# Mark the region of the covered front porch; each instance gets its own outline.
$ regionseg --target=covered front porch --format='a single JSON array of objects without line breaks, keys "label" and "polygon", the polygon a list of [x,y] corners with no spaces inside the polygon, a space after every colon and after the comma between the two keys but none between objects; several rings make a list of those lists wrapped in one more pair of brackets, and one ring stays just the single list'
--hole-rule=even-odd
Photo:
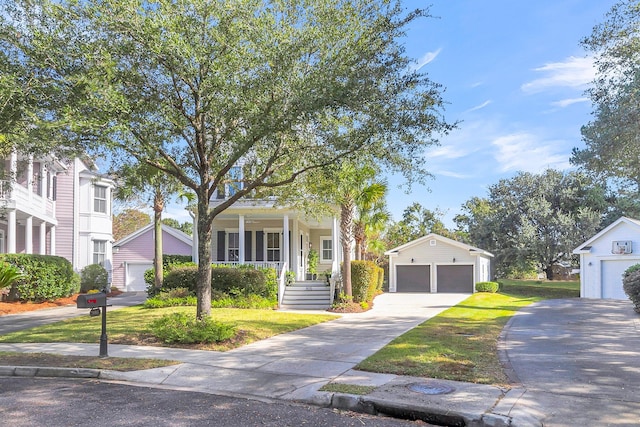
[{"label": "covered front porch", "polygon": [[[337,217],[327,217],[319,220],[306,218],[293,210],[263,206],[243,206],[239,206],[231,208],[219,215],[213,222],[211,262],[222,264],[248,264],[275,268],[279,274],[285,269],[293,273],[294,281],[301,281],[317,279],[325,280],[326,275],[332,276],[339,271],[339,264],[341,257]],[[309,277],[309,255],[313,251],[317,258],[316,277]]]}]

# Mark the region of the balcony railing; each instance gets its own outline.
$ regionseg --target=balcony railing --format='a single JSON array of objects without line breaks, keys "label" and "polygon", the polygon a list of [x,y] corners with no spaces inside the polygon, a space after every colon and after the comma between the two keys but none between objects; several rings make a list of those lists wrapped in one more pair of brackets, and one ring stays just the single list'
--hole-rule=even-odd
[{"label": "balcony railing", "polygon": [[0,180],[0,199],[6,199],[10,198],[11,192],[11,183],[8,181],[4,180]]}]

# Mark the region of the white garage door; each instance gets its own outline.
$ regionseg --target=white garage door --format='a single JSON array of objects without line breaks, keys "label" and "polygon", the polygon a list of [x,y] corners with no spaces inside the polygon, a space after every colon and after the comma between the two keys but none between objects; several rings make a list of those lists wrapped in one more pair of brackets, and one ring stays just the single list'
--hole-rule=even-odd
[{"label": "white garage door", "polygon": [[147,263],[143,264],[127,264],[126,281],[126,291],[129,292],[146,291],[147,286],[144,280],[144,272],[149,269],[154,267],[152,263]]},{"label": "white garage door", "polygon": [[622,281],[622,276],[625,270],[639,261],[636,260],[607,260],[602,262],[602,277],[601,281],[602,287],[602,298],[609,299],[621,299],[625,300],[628,299],[627,295],[624,293]]}]

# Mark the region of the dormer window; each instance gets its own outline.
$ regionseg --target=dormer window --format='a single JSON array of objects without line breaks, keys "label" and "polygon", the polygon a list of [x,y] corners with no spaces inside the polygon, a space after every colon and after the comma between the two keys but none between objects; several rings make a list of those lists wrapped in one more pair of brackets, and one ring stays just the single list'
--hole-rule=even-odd
[{"label": "dormer window", "polygon": [[230,169],[224,184],[218,185],[216,197],[218,199],[224,199],[230,197],[234,195],[239,191],[243,189],[244,183],[242,182],[243,176],[241,167],[235,166]]}]

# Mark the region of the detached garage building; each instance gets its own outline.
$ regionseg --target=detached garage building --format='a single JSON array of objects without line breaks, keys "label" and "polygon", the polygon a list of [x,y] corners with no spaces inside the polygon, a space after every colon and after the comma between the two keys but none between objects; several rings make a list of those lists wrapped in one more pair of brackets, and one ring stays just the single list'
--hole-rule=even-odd
[{"label": "detached garage building", "polygon": [[490,260],[494,255],[481,249],[435,234],[430,234],[423,237],[388,251],[384,254],[389,256],[389,292],[460,293],[474,293],[476,282],[486,281],[490,280]]},{"label": "detached garage building", "polygon": [[582,298],[609,299],[628,299],[623,289],[622,278],[624,271],[632,265],[640,263],[640,221],[633,219],[621,217],[577,248],[572,253],[580,255],[580,275],[581,279],[580,294]]}]

